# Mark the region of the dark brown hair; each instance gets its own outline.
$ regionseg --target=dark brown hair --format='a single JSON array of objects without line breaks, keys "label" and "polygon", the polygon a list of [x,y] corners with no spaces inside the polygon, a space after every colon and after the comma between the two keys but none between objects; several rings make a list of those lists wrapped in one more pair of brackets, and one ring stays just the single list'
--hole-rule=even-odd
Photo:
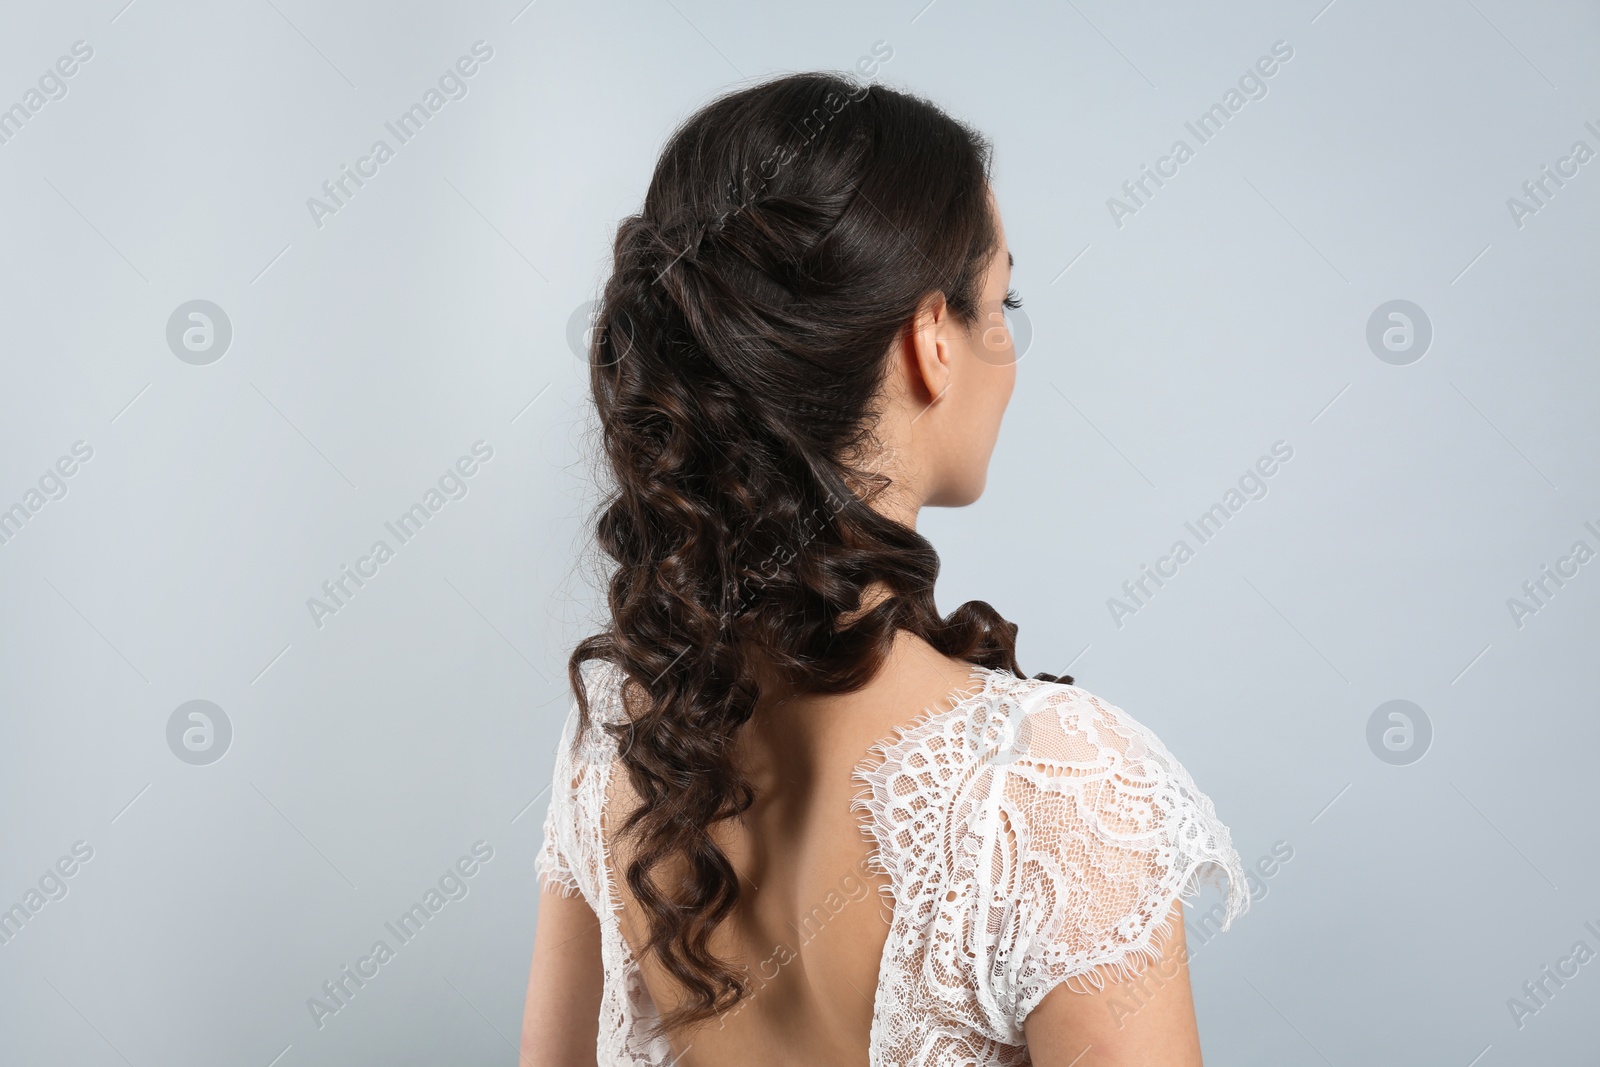
[{"label": "dark brown hair", "polygon": [[[611,561],[608,627],[578,643],[568,664],[583,726],[590,720],[580,665],[597,657],[619,665],[635,689],[625,721],[607,724],[640,803],[619,829],[637,844],[625,877],[649,924],[648,952],[684,987],[683,1003],[660,1022],[673,1030],[722,1013],[748,994],[739,972],[709,951],[709,938],[740,899],[739,880],[708,828],[751,807],[754,789],[731,761],[732,741],[760,696],[752,649],[796,692],[857,690],[877,673],[898,629],[917,634],[947,656],[1021,675],[1014,655],[1016,627],[980,600],[940,617],[932,597],[940,559],[927,539],[867,505],[889,480],[862,469],[856,458],[871,454],[871,407],[886,372],[888,353],[927,295],[942,292],[958,321],[971,328],[998,232],[988,201],[990,147],[981,135],[917,96],[826,74],[797,74],[718,97],[678,127],[660,155],[641,210],[621,222],[591,338],[591,385],[612,489],[601,504],[596,541]],[[857,619],[864,589],[876,582],[889,594]]]}]

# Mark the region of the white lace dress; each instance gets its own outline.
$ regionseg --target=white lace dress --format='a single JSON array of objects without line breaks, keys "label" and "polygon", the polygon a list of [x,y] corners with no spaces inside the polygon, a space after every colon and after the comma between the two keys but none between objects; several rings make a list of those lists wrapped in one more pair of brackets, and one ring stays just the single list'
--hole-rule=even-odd
[{"label": "white lace dress", "polygon": [[[1154,956],[1152,942],[1167,931],[1172,902],[1206,880],[1227,885],[1222,928],[1249,906],[1244,876],[1228,830],[1187,772],[1147,728],[1082,688],[974,666],[969,687],[872,748],[856,770],[855,810],[874,847],[873,863],[888,876],[885,902],[894,915],[879,967],[869,1053],[872,1067],[1029,1064],[1022,1024],[1029,1012],[1059,983],[1079,990],[1102,983],[1100,967],[1119,974]],[[570,754],[577,718],[575,704],[562,734],[537,866],[541,883],[566,895],[580,894],[602,921],[604,989],[597,1050],[599,1067],[665,1067],[673,1061],[668,1043],[646,1037],[656,1010],[614,916],[620,907],[613,872],[606,868],[600,817],[616,746],[595,724]],[[594,717],[618,722],[620,669],[592,660],[583,673]]]}]

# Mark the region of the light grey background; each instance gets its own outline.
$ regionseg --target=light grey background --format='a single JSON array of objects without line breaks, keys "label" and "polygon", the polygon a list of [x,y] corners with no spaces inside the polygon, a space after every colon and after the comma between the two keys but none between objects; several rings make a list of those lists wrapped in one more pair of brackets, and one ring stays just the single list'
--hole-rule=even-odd
[{"label": "light grey background", "polygon": [[[0,508],[20,503],[76,441],[93,454],[0,548],[1,908],[21,901],[78,841],[94,852],[0,949],[0,1059],[7,1064],[512,1064],[535,917],[534,857],[565,695],[564,657],[597,616],[582,561],[590,487],[584,373],[565,336],[604,271],[614,222],[635,208],[668,130],[718,91],[776,71],[852,67],[880,41],[894,52],[876,77],[926,94],[996,141],[996,180],[1033,336],[982,501],[922,520],[944,559],[941,606],[983,597],[1020,624],[1024,668],[1062,671],[1152,726],[1214,799],[1246,863],[1293,848],[1233,931],[1191,945],[1204,1048],[1214,1064],[1592,1064],[1600,962],[1587,963],[1519,1026],[1507,1001],[1600,928],[1594,785],[1600,562],[1589,562],[1519,625],[1507,602],[1580,540],[1599,550],[1600,470],[1596,439],[1600,160],[1589,161],[1519,227],[1507,202],[1581,140],[1600,151],[1600,14],[1593,2],[1311,0],[1307,3],[983,5],[962,1],[785,6],[662,0],[626,4],[112,1],[8,6],[0,17],[0,106],[10,107],[81,39],[94,53],[0,148]],[[306,602],[359,557],[478,440],[494,456],[320,628]],[[481,840],[494,856],[320,1028],[307,1004]],[[314,221],[306,200],[350,166],[478,40],[494,54],[334,215]],[[1294,455],[1121,626],[1106,603],[1156,560],[1278,440]],[[1424,759],[1394,766],[1368,748],[1368,717],[1391,698],[1421,706],[1434,732]],[[1421,360],[1392,366],[1367,346],[1368,316],[1396,298],[1420,305],[1434,332]],[[221,360],[194,366],[167,345],[168,317],[192,299],[223,308],[233,337]],[[222,759],[196,766],[168,748],[168,719],[188,700],[214,701],[233,727]],[[1280,40],[1294,53],[1205,145],[1185,129]],[[1196,154],[1119,227],[1106,203],[1182,137]]]}]

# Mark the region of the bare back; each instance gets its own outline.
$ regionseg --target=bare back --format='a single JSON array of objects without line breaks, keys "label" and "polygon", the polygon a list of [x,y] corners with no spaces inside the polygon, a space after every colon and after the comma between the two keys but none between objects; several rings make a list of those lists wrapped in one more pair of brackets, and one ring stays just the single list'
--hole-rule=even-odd
[{"label": "bare back", "polygon": [[[850,806],[859,785],[852,774],[874,744],[930,709],[943,707],[968,679],[972,665],[942,655],[920,639],[903,632],[893,655],[870,684],[853,694],[794,696],[760,708],[739,739],[738,758],[756,789],[757,801],[741,820],[725,820],[712,833],[740,876],[742,897],[733,915],[716,930],[711,946],[720,957],[746,969],[752,994],[722,1016],[672,1040],[676,1061],[684,1067],[731,1067],[749,1064],[859,1065],[865,1063],[880,963],[890,928],[885,876],[868,863],[873,845]],[[644,944],[645,920],[622,875],[631,856],[626,843],[607,837],[611,875],[621,900],[620,928],[630,947]],[[662,1013],[678,1005],[682,994],[653,957],[640,961],[642,977]],[[613,775],[606,803],[608,834],[638,802],[625,775]]]},{"label": "bare back", "polygon": [[[615,832],[637,803],[626,774],[614,774],[615,739],[568,714],[538,864],[543,892],[524,1022],[523,1050],[533,1064],[597,1063],[602,1067],[841,1065],[962,1062],[994,1067],[1103,1067],[1141,1061],[1199,1067],[1199,1044],[1184,958],[1182,896],[1209,879],[1228,893],[1208,914],[1224,927],[1248,905],[1242,864],[1211,802],[1153,732],[1116,706],[1077,686],[955,661],[906,634],[875,678],[855,694],[780,697],[760,707],[733,742],[735,757],[756,788],[757,802],[743,817],[711,828],[745,889],[731,916],[711,934],[711,951],[744,973],[751,993],[721,1016],[667,1036],[653,1032],[654,1020],[682,1004],[682,991],[654,956],[640,956],[647,924],[625,881],[631,843]],[[626,716],[625,676],[599,667],[584,680],[609,722]]]}]

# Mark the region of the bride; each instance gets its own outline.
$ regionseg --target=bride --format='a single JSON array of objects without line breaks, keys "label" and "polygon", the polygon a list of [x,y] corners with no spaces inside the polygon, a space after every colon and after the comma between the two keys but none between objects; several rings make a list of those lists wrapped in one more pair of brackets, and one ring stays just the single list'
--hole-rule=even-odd
[{"label": "bride", "polygon": [[921,507],[960,507],[978,499],[1018,371],[1005,316],[1013,258],[989,179],[989,144],[977,133],[917,96],[819,73],[780,77],[718,98],[690,118],[665,145],[640,211],[620,224],[588,356],[608,485],[595,536],[611,562],[605,627],[575,647],[568,668],[575,699],[558,747],[538,869],[542,888],[522,1041],[525,1065],[1034,1065],[1201,1064],[1179,899],[1208,877],[1226,886],[1225,923],[1248,904],[1239,858],[1211,802],[1162,743],[1128,713],[1059,675],[1024,675],[1015,657],[1016,627],[980,600],[941,616],[932,597],[940,559],[916,528]]}]

